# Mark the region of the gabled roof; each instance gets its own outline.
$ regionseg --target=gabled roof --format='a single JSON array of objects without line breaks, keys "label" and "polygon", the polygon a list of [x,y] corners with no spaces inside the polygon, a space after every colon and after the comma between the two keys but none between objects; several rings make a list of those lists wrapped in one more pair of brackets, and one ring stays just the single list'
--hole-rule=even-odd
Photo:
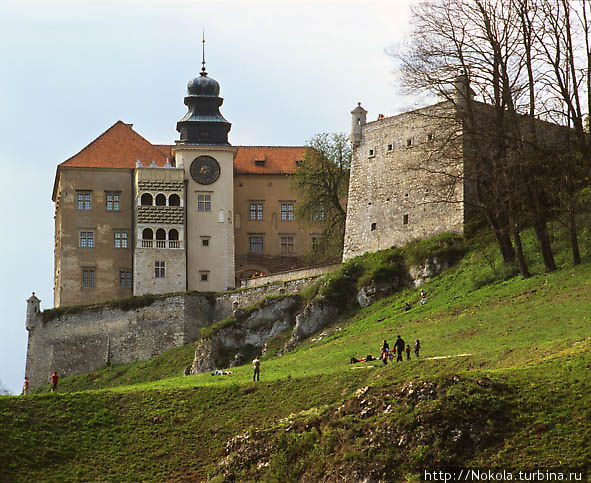
[{"label": "gabled roof", "polygon": [[132,125],[118,121],[78,153],[60,164],[59,167],[115,168],[123,168],[132,169],[136,167],[136,162],[138,158],[144,165],[149,166],[153,161],[161,167],[165,164],[167,155],[166,150],[152,144],[132,129]]},{"label": "gabled roof", "polygon": [[234,174],[289,174],[294,172],[296,168],[296,162],[301,161],[305,152],[308,148],[304,146],[238,146],[237,154],[234,160]]}]

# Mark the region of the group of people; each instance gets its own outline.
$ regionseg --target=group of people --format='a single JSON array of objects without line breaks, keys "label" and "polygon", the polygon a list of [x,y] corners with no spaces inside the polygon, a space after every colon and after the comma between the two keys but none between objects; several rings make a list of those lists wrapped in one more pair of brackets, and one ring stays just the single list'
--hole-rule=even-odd
[{"label": "group of people", "polygon": [[[421,289],[420,294],[420,303],[421,305],[425,305],[427,302],[426,293],[424,289]],[[412,307],[411,303],[409,302],[405,302],[404,309],[405,312],[410,310]]]},{"label": "group of people", "polygon": [[[407,361],[411,359],[411,346],[405,343],[404,339],[399,335],[398,336],[393,348],[396,352],[397,358],[397,362],[403,361],[403,353],[406,352]],[[390,347],[387,341],[388,340],[384,340],[381,350],[381,359],[384,365],[387,365],[388,359],[393,360],[394,358],[394,352],[390,350]],[[414,346],[415,357],[419,357],[421,345],[420,340],[416,339]]]}]

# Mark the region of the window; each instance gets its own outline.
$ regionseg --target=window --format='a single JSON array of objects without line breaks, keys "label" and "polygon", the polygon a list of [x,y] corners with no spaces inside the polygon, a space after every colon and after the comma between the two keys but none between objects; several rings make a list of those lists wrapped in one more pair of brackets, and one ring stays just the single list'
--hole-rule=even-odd
[{"label": "window", "polygon": [[114,247],[117,248],[128,248],[128,233],[126,232],[115,232],[114,235]]},{"label": "window", "polygon": [[387,151],[389,152],[393,151],[393,144],[388,144],[387,147]]},{"label": "window", "polygon": [[409,216],[410,215],[407,214],[403,215],[403,223],[404,225],[408,225],[409,221]]},{"label": "window", "polygon": [[252,236],[250,237],[249,238],[249,252],[252,253],[263,253],[263,237],[261,236]]},{"label": "window", "polygon": [[94,233],[91,231],[81,231],[80,234],[79,244],[80,248],[94,248]]},{"label": "window", "polygon": [[255,165],[258,166],[264,166],[265,164],[265,159],[256,159],[255,161]]},{"label": "window", "polygon": [[407,147],[412,147],[413,143],[413,142],[412,138],[408,138],[410,139],[407,139],[406,144]]},{"label": "window", "polygon": [[200,272],[200,277],[201,281],[208,281],[208,278],[209,272],[208,272],[202,271],[204,272]]},{"label": "window", "polygon": [[197,199],[197,211],[202,212],[210,212],[212,207],[211,206],[211,194],[198,194]]},{"label": "window", "polygon": [[280,242],[281,254],[293,254],[295,253],[294,236],[282,236]]},{"label": "window", "polygon": [[130,270],[123,269],[119,271],[120,279],[120,287],[123,288],[132,288],[132,274]]},{"label": "window", "polygon": [[312,217],[314,221],[321,221],[325,220],[326,216],[326,212],[325,208],[322,204],[313,215],[313,217]]},{"label": "window", "polygon": [[149,193],[143,193],[141,197],[141,206],[152,206],[153,204],[153,198],[151,194]]},{"label": "window", "polygon": [[164,229],[160,228],[156,230],[156,247],[159,248],[166,248],[166,232]]},{"label": "window", "polygon": [[85,288],[94,288],[95,286],[95,273],[94,269],[84,269],[82,272],[82,287]]},{"label": "window", "polygon": [[166,196],[163,194],[161,193],[156,196],[155,201],[156,206],[165,206],[166,204]]},{"label": "window", "polygon": [[377,227],[377,223],[372,223],[371,226],[370,231],[375,231]]},{"label": "window", "polygon": [[106,192],[106,210],[109,211],[119,211],[120,203],[120,193],[118,192]]},{"label": "window", "polygon": [[165,276],[165,262],[163,261],[156,261],[155,264],[155,277],[158,278],[164,278]]},{"label": "window", "polygon": [[142,232],[142,248],[152,248],[153,246],[153,230],[149,228],[145,228]]},{"label": "window", "polygon": [[368,152],[368,156],[370,157],[374,157],[375,155],[375,148],[370,148]]},{"label": "window", "polygon": [[202,246],[209,246],[209,238],[203,238],[201,239],[202,243]]},{"label": "window", "polygon": [[252,220],[256,220],[258,221],[263,220],[263,203],[261,202],[251,202],[250,204],[249,219]]},{"label": "window", "polygon": [[180,206],[180,199],[179,195],[175,194],[171,194],[169,197],[169,206]]},{"label": "window", "polygon": [[294,219],[294,204],[292,203],[281,203],[281,220],[286,221],[293,221]]},{"label": "window", "polygon": [[78,191],[77,194],[77,209],[80,210],[91,210],[91,192],[89,191]]},{"label": "window", "polygon": [[429,142],[433,141],[433,134],[431,133],[430,132],[427,136],[427,141]]}]

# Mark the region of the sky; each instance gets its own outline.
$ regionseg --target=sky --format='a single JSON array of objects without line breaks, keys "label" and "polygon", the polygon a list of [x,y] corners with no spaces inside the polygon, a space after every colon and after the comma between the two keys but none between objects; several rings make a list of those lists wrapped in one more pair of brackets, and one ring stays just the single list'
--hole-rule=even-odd
[{"label": "sky", "polygon": [[372,120],[417,107],[415,99],[402,94],[396,83],[396,65],[385,50],[408,37],[410,0],[294,0],[138,0],[32,1],[22,0],[3,4],[0,19],[0,206],[0,253],[2,265],[0,281],[0,387],[19,394],[24,376],[27,339],[25,327],[26,300],[34,290],[44,310],[53,306],[54,205],[51,196],[56,166],[81,150],[118,120],[133,124],[136,131],[154,144],[173,144],[178,137],[176,122],[187,112],[183,102],[188,81],[199,74],[201,66],[201,35],[205,30],[207,72],[221,84],[222,115],[233,124],[228,140],[235,145],[302,145],[318,132],[349,132],[352,110],[360,101]]}]

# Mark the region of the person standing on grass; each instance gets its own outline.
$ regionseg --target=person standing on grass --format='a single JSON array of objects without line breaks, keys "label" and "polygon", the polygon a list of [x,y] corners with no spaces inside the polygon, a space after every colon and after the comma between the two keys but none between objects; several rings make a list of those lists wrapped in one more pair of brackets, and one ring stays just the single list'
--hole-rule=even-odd
[{"label": "person standing on grass", "polygon": [[405,343],[403,339],[402,339],[400,335],[398,335],[396,340],[395,345],[394,345],[397,351],[397,362],[402,361],[403,361],[403,359],[402,354],[405,348]]},{"label": "person standing on grass", "polygon": [[257,355],[253,361],[252,360],[253,370],[253,382],[255,381],[259,381],[260,369],[260,360],[258,356]]},{"label": "person standing on grass", "polygon": [[416,339],[416,341],[414,345],[414,350],[416,357],[419,357],[419,353],[421,345],[420,340],[418,339]]},{"label": "person standing on grass", "polygon": [[407,360],[410,360],[411,358],[411,348],[409,344],[408,346],[407,344],[406,349]]},{"label": "person standing on grass", "polygon": [[385,339],[383,342],[383,345],[381,349],[381,357],[384,365],[387,365],[388,358],[390,350],[389,347],[389,345]]},{"label": "person standing on grass", "polygon": [[56,392],[57,390],[59,378],[59,375],[57,371],[53,371],[55,372],[50,376],[51,382],[51,392]]},{"label": "person standing on grass", "polygon": [[27,395],[29,386],[29,381],[28,376],[25,375],[23,389],[22,393],[23,395]]}]

